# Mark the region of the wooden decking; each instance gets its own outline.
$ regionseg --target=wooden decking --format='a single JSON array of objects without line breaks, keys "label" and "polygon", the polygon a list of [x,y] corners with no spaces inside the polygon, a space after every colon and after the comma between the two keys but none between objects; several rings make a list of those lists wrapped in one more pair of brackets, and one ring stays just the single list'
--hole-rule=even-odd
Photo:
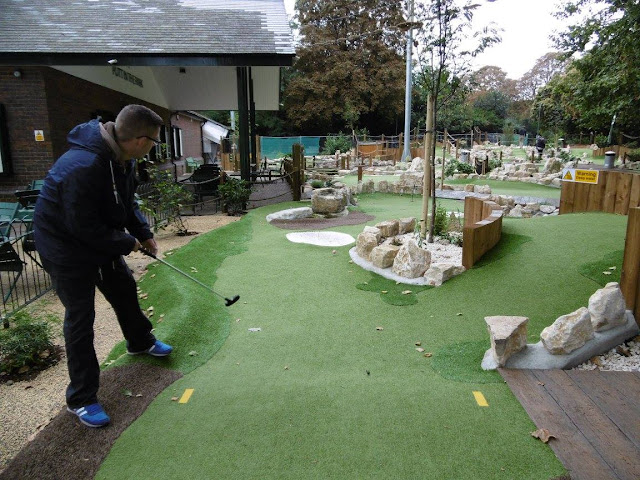
[{"label": "wooden decking", "polygon": [[547,429],[555,438],[548,443],[570,474],[572,480],[640,480],[640,372],[581,371],[567,370],[526,370],[500,369],[500,373],[537,427]]}]

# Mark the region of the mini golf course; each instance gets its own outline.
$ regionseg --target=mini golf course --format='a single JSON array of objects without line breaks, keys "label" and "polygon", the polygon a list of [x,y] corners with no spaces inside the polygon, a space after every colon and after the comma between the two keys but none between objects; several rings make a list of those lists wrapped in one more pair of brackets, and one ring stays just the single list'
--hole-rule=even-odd
[{"label": "mini golf course", "polygon": [[[491,315],[528,315],[529,343],[537,342],[541,330],[561,315],[585,305],[591,293],[616,277],[600,275],[610,265],[620,270],[627,217],[596,213],[525,219],[504,219],[502,242],[474,268],[436,288],[411,289],[415,301],[399,306],[385,301],[385,293],[402,287],[349,263],[348,247],[326,247],[288,242],[285,231],[267,223],[265,215],[300,204],[286,203],[252,210],[242,220],[199,237],[165,259],[227,296],[240,295],[240,301],[226,309],[222,300],[162,265],[152,266],[140,284],[145,308],[153,306],[154,333],[177,349],[168,361],[123,357],[124,345],[117,346],[104,368],[144,361],[180,371],[184,376],[164,390],[115,443],[95,478],[105,479],[144,478],[297,479],[414,478],[451,479],[551,479],[567,473],[548,446],[530,435],[536,428],[498,373],[481,371],[480,362],[490,342],[483,317]],[[376,217],[370,224],[393,218],[420,215],[420,197],[372,194],[359,196],[359,210]],[[357,236],[365,225],[335,227],[330,230]],[[447,210],[463,209],[460,202]]]}]

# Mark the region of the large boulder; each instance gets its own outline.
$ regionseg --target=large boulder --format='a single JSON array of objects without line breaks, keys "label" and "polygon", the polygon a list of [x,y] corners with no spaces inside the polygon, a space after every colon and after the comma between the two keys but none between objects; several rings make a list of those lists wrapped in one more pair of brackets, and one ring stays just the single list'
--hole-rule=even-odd
[{"label": "large boulder", "polygon": [[525,348],[527,344],[527,324],[529,320],[527,317],[515,316],[490,316],[485,318],[491,342],[491,352],[498,367],[503,367],[509,357]]},{"label": "large boulder", "polygon": [[412,172],[420,171],[424,171],[424,162],[422,158],[418,157],[417,157],[412,160],[412,161],[407,171]]},{"label": "large boulder", "polygon": [[419,247],[417,243],[414,239],[409,239],[399,250],[394,260],[392,269],[393,273],[405,278],[417,278],[423,276],[429,267],[431,260],[431,256],[430,252]]},{"label": "large boulder", "polygon": [[375,226],[380,229],[382,237],[392,237],[398,235],[399,231],[399,222],[396,220],[387,220],[389,221],[384,221],[377,224]]},{"label": "large boulder", "polygon": [[543,173],[548,174],[560,172],[563,170],[563,164],[561,160],[554,157],[551,157],[547,159],[543,168]]},{"label": "large boulder", "polygon": [[611,282],[606,284],[604,288],[598,290],[589,298],[588,309],[591,316],[591,323],[595,331],[602,331],[622,325],[626,323],[625,313],[626,307],[626,303],[619,285],[617,282]]},{"label": "large boulder", "polygon": [[323,215],[333,215],[338,214],[344,211],[347,204],[348,199],[343,189],[327,188],[322,188],[314,190],[311,201],[313,213]]},{"label": "large boulder", "polygon": [[365,226],[363,230],[363,233],[371,233],[375,235],[377,243],[379,243],[382,239],[382,235],[380,229],[376,227],[370,226]]},{"label": "large boulder", "polygon": [[402,218],[398,220],[399,228],[399,234],[413,233],[415,229],[416,223],[416,217],[409,217],[407,218]]},{"label": "large boulder", "polygon": [[425,273],[424,276],[426,284],[433,286],[439,286],[451,278],[465,271],[463,266],[446,263],[431,263],[428,269]]},{"label": "large boulder", "polygon": [[373,248],[370,254],[370,260],[373,266],[380,268],[389,268],[394,264],[394,260],[400,250],[400,246],[384,244]]},{"label": "large boulder", "polygon": [[562,355],[567,354],[583,346],[586,342],[594,337],[594,334],[589,311],[585,306],[569,314],[561,316],[550,326],[545,328],[541,333],[541,341],[545,348],[553,355]]},{"label": "large boulder", "polygon": [[365,260],[369,261],[371,252],[374,248],[378,246],[379,237],[375,233],[366,231],[359,234],[356,240],[356,252],[359,256]]}]

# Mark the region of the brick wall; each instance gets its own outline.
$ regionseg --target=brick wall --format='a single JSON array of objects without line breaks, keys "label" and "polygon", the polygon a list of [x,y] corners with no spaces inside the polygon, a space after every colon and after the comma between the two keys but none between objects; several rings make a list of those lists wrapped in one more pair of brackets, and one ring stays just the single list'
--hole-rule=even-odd
[{"label": "brick wall", "polygon": [[[165,109],[139,100],[133,97],[102,87],[48,67],[18,67],[22,74],[18,79],[12,74],[17,68],[9,67],[0,67],[0,101],[5,107],[9,133],[10,151],[13,167],[13,174],[0,175],[0,197],[4,200],[15,201],[14,190],[23,188],[34,179],[42,179],[55,160],[67,150],[68,146],[66,139],[68,132],[76,125],[90,120],[98,115],[102,116],[104,121],[113,120],[122,107],[131,103],[144,104],[162,116],[168,125],[170,112]],[[45,142],[35,142],[34,130],[43,130]]]},{"label": "brick wall", "polygon": [[200,159],[202,159],[202,133],[201,126],[203,121],[198,118],[183,112],[171,115],[172,125],[182,129],[183,151],[183,155],[180,159],[185,159],[189,157]]}]

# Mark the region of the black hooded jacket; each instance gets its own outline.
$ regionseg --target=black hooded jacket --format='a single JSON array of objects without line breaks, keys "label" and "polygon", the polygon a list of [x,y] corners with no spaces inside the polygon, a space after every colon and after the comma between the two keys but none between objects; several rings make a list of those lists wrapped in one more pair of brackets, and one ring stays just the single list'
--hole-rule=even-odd
[{"label": "black hooded jacket", "polygon": [[136,238],[141,242],[153,237],[148,224],[139,210],[134,197],[136,182],[134,171],[134,160],[127,160],[124,167],[116,160],[116,155],[103,138],[99,121],[94,120],[77,126],[68,135],[70,149],[57,160],[47,175],[36,204],[34,218],[34,235],[36,247],[40,255],[55,264],[71,266],[92,265],[102,265],[132,251]]}]

